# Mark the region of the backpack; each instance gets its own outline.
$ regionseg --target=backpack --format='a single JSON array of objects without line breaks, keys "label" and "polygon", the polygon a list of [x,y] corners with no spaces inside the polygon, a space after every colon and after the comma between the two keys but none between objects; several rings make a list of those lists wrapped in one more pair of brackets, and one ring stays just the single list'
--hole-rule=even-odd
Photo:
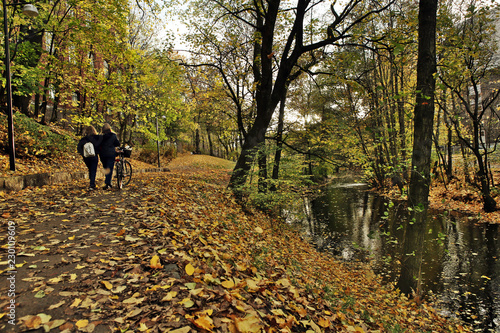
[{"label": "backpack", "polygon": [[94,146],[91,142],[87,142],[83,147],[83,155],[85,158],[88,157],[94,157],[95,155],[95,151]]}]

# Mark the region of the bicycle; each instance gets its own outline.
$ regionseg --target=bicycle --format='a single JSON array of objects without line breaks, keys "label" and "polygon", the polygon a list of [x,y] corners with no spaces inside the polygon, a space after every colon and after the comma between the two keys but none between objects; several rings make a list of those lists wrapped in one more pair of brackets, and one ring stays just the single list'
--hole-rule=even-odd
[{"label": "bicycle", "polygon": [[132,167],[129,161],[125,159],[131,156],[132,148],[128,146],[117,148],[117,154],[115,162],[116,177],[118,189],[121,189],[129,183],[131,179],[132,175]]}]

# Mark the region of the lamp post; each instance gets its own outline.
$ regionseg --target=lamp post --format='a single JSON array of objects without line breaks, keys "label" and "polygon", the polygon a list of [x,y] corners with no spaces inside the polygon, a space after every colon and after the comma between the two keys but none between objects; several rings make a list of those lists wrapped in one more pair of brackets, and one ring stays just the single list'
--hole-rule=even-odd
[{"label": "lamp post", "polygon": [[14,171],[16,170],[15,163],[15,152],[14,129],[13,119],[12,96],[11,78],[10,61],[10,50],[9,41],[10,37],[7,18],[7,6],[13,6],[24,5],[23,10],[24,14],[30,17],[34,17],[38,15],[36,7],[30,4],[19,2],[8,4],[7,5],[6,0],[2,0],[3,2],[4,35],[5,43],[5,71],[6,81],[7,103],[8,131],[9,156],[10,164],[10,170]]}]

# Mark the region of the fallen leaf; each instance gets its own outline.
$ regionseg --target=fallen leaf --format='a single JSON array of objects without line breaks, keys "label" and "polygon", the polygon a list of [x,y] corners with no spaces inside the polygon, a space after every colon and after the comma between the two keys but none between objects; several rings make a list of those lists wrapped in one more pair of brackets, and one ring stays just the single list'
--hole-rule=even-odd
[{"label": "fallen leaf", "polygon": [[164,298],[160,301],[170,301],[175,297],[177,296],[177,292],[175,291],[170,291],[170,293],[169,291],[165,297],[162,297]]},{"label": "fallen leaf", "polygon": [[100,282],[109,290],[110,290],[114,287],[113,286],[109,281],[106,281],[104,280]]},{"label": "fallen leaf", "polygon": [[202,329],[210,331],[213,327],[214,328],[213,320],[207,315],[202,315],[192,322],[196,325],[196,326]]},{"label": "fallen leaf", "polygon": [[193,275],[195,270],[193,266],[189,263],[185,266],[185,270],[187,274],[191,276],[192,275]]},{"label": "fallen leaf", "polygon": [[83,320],[78,320],[75,325],[76,327],[80,329],[86,327],[89,323],[89,321],[85,319],[81,319]]},{"label": "fallen leaf", "polygon": [[50,305],[48,309],[50,310],[58,308],[67,302],[63,301],[65,300],[58,302],[60,303],[52,304],[51,307]]},{"label": "fallen leaf", "polygon": [[239,332],[244,333],[256,333],[261,332],[262,328],[263,330],[263,325],[260,324],[260,319],[254,315],[248,315],[244,318],[235,318],[235,325]]},{"label": "fallen leaf", "polygon": [[227,289],[230,289],[234,287],[234,281],[230,279],[231,280],[226,280],[221,283],[221,285]]},{"label": "fallen leaf", "polygon": [[82,301],[82,299],[78,298],[76,298],[70,306],[71,308],[75,308],[79,306],[79,305]]},{"label": "fallen leaf", "polygon": [[326,328],[330,326],[330,322],[327,318],[321,317],[320,317],[318,321],[318,325],[324,328]]},{"label": "fallen leaf", "polygon": [[161,264],[159,256],[155,255],[154,255],[151,260],[150,263],[150,267],[154,269],[160,269],[164,267]]},{"label": "fallen leaf", "polygon": [[28,328],[31,329],[35,329],[39,327],[42,323],[42,319],[37,315],[38,316],[31,316],[24,321],[24,325]]},{"label": "fallen leaf", "polygon": [[47,332],[51,330],[52,329],[59,327],[67,322],[65,321],[67,320],[59,319],[57,320],[50,321],[44,325],[44,330]]}]

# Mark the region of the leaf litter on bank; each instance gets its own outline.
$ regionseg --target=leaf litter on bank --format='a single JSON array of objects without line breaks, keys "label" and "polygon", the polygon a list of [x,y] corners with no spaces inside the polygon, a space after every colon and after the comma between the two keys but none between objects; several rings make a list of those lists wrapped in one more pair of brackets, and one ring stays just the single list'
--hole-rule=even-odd
[{"label": "leaf litter on bank", "polygon": [[[7,248],[7,221],[16,221],[17,253],[30,255],[21,259],[27,263],[16,269],[16,331],[32,329],[43,331],[65,331],[222,332],[349,332],[387,331],[400,328],[410,331],[467,331],[467,327],[440,317],[435,310],[426,304],[419,306],[380,282],[379,278],[363,265],[342,263],[326,254],[319,253],[293,230],[257,211],[243,212],[226,190],[229,170],[209,167],[215,159],[195,155],[186,159],[169,173],[134,175],[133,182],[122,191],[98,191],[87,194],[84,182],[26,190],[1,198],[2,222],[0,237],[3,248]],[[12,328],[7,323],[7,258],[4,251],[1,258],[2,281],[0,285],[2,317],[1,330]]]}]

